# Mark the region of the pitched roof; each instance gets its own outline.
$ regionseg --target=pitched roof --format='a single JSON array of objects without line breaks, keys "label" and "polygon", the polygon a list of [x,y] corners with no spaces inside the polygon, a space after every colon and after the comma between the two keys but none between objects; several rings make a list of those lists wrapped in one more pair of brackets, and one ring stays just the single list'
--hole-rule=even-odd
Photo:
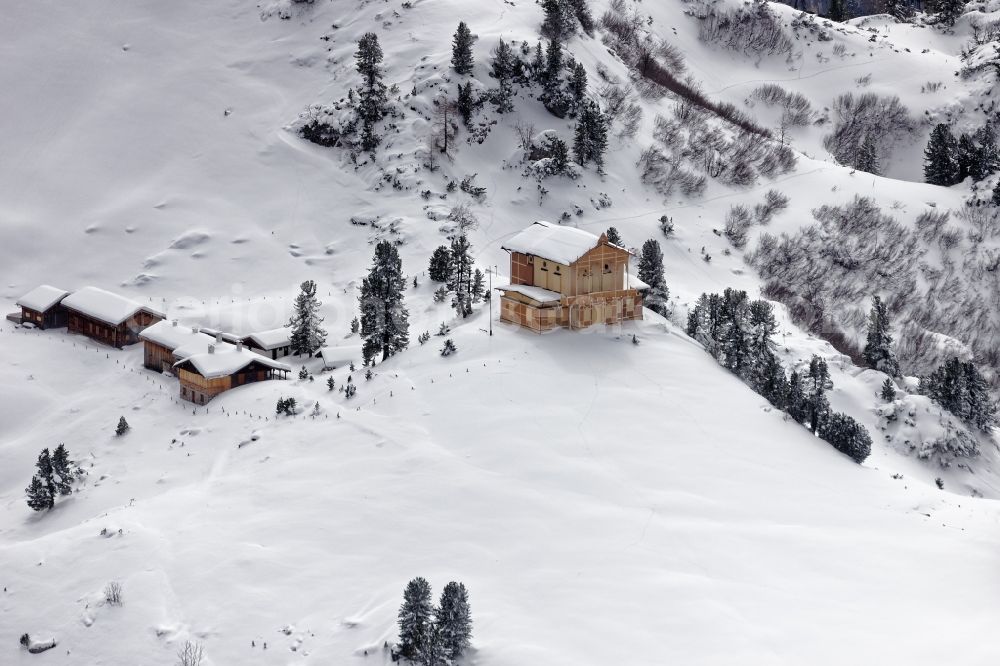
[{"label": "pitched roof", "polygon": [[220,335],[223,341],[234,344],[243,341],[243,337],[235,334],[222,331],[217,329],[207,327],[203,327],[199,330],[203,333],[217,340]]},{"label": "pitched roof", "polygon": [[41,285],[32,290],[17,300],[16,305],[22,307],[39,312],[44,312],[57,304],[67,296],[70,292],[48,285]]},{"label": "pitched roof", "polygon": [[199,349],[205,349],[207,344],[214,342],[214,338],[194,328],[178,325],[177,321],[167,321],[163,320],[146,328],[139,335],[140,339],[147,340],[173,351],[194,344],[200,344]]},{"label": "pitched roof", "polygon": [[595,247],[601,242],[601,238],[594,234],[577,228],[554,224],[544,221],[538,221],[515,235],[502,245],[502,249],[538,256],[562,264],[571,264]]},{"label": "pitched roof", "polygon": [[558,303],[561,298],[561,294],[557,292],[534,286],[524,285],[503,285],[496,288],[497,290],[515,292],[523,295],[541,304],[551,303],[554,302]]},{"label": "pitched roof", "polygon": [[112,325],[118,325],[142,310],[162,318],[163,314],[154,309],[127,298],[96,287],[84,287],[63,299],[63,305],[68,308]]},{"label": "pitched roof", "polygon": [[269,351],[281,347],[290,345],[291,329],[286,327],[257,332],[245,336],[244,340],[253,342],[256,347]]},{"label": "pitched roof", "polygon": [[175,367],[189,362],[199,374],[207,379],[219,378],[233,374],[255,362],[271,368],[286,371],[291,371],[291,367],[256,353],[245,348],[228,345],[216,345],[214,352],[209,353],[207,344],[203,351],[186,357],[174,364]]},{"label": "pitched roof", "polygon": [[331,346],[320,348],[320,354],[326,366],[330,366],[336,364],[346,365],[355,360],[360,356],[360,351],[358,345],[352,346]]}]

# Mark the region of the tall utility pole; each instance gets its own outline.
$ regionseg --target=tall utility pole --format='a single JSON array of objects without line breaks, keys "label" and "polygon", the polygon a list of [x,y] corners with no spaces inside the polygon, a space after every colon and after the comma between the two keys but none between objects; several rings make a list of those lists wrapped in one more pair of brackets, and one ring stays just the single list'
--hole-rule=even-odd
[{"label": "tall utility pole", "polygon": [[490,304],[489,331],[489,335],[492,336],[493,335],[492,324],[492,305],[493,301],[492,288],[492,280],[493,272],[488,269],[489,275],[489,300]]}]

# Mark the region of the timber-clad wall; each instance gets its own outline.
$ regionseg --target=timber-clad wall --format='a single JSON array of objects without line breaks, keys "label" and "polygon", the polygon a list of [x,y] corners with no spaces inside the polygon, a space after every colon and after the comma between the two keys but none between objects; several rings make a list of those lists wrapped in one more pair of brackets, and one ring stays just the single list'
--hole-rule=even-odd
[{"label": "timber-clad wall", "polygon": [[21,323],[30,322],[37,327],[42,329],[59,328],[67,325],[67,311],[59,304],[57,304],[44,313],[43,312],[24,307],[22,307]]},{"label": "timber-clad wall", "polygon": [[[197,404],[205,404],[221,393],[236,387],[251,383],[272,379],[272,370],[255,362],[237,373],[222,377],[209,379],[184,367],[178,368],[178,375],[180,386],[180,397]],[[190,365],[185,362],[184,366]]]},{"label": "timber-clad wall", "polygon": [[511,253],[511,284],[539,287],[562,294],[559,304],[542,304],[529,297],[514,291],[506,291],[501,297],[501,320],[514,323],[539,333],[559,327],[578,329],[601,323],[608,325],[643,318],[642,308],[643,296],[625,283],[630,253],[623,249],[600,243],[569,266],[539,257],[516,252]]},{"label": "timber-clad wall", "polygon": [[138,334],[147,327],[161,320],[161,318],[144,311],[139,312],[129,319],[116,326],[111,325],[78,312],[70,310],[67,324],[69,332],[84,335],[99,342],[120,348],[139,342]]},{"label": "timber-clad wall", "polygon": [[170,369],[174,362],[174,356],[171,350],[161,345],[144,339],[144,366],[149,369],[162,372]]}]

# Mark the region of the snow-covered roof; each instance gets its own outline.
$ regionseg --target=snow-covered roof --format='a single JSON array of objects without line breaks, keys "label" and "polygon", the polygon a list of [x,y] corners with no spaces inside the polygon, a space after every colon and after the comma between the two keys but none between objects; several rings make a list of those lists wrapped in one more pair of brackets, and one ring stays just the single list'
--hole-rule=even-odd
[{"label": "snow-covered roof", "polygon": [[639,290],[647,290],[651,288],[648,284],[641,280],[633,274],[627,272],[626,277],[626,284],[627,288]]},{"label": "snow-covered roof", "polygon": [[64,298],[62,302],[65,307],[110,324],[117,325],[128,319],[141,310],[144,310],[162,318],[163,314],[154,309],[127,298],[96,287],[85,287]]},{"label": "snow-covered roof", "polygon": [[285,327],[270,330],[252,333],[246,336],[243,340],[252,341],[256,347],[266,350],[271,350],[290,345],[291,329]]},{"label": "snow-covered roof", "polygon": [[324,365],[328,367],[335,365],[346,365],[358,358],[360,352],[358,346],[338,346],[334,347],[324,347],[320,349],[320,354],[324,362]]},{"label": "snow-covered roof", "polygon": [[223,341],[235,344],[244,340],[241,336],[232,333],[228,333],[214,328],[202,327],[199,331],[215,339],[220,336]]},{"label": "snow-covered roof", "polygon": [[515,235],[503,244],[502,249],[538,256],[562,264],[571,264],[599,244],[600,238],[592,233],[576,228],[554,224],[544,221],[538,221]]},{"label": "snow-covered roof", "polygon": [[17,300],[16,305],[22,307],[39,312],[44,312],[57,304],[67,296],[70,292],[48,285],[41,285],[32,290]]},{"label": "snow-covered roof", "polygon": [[143,330],[139,335],[140,339],[147,340],[173,351],[183,347],[197,344],[199,349],[206,349],[205,345],[214,342],[214,338],[195,328],[180,325],[175,321],[161,321]]},{"label": "snow-covered roof", "polygon": [[216,345],[213,353],[208,351],[208,345],[203,345],[201,351],[186,357],[175,363],[173,367],[190,362],[198,373],[207,379],[219,378],[233,374],[255,362],[271,368],[286,371],[291,371],[290,366],[268,358],[245,348],[229,345]]},{"label": "snow-covered roof", "polygon": [[557,292],[534,286],[522,285],[504,285],[495,288],[502,291],[508,291],[518,293],[523,295],[542,304],[554,302],[559,302],[561,298],[561,294]]}]

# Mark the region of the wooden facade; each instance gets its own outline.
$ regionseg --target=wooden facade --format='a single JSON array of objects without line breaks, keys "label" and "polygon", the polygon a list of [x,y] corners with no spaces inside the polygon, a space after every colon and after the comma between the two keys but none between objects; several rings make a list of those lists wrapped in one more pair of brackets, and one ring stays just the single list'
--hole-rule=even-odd
[{"label": "wooden facade", "polygon": [[[628,265],[631,254],[626,250],[609,243],[605,235],[595,239],[595,246],[570,263],[563,263],[524,251],[510,250],[510,265],[511,287],[502,288],[500,319],[540,333],[557,328],[581,329],[597,324],[613,325],[625,321],[642,319],[643,296],[640,290],[629,285]],[[537,288],[551,292],[551,296],[540,296],[533,290],[517,290],[517,286]]]},{"label": "wooden facade", "polygon": [[124,321],[116,325],[110,324],[83,313],[68,308],[68,320],[67,324],[69,332],[84,335],[98,342],[119,348],[139,342],[139,333],[145,328],[161,320],[160,316],[145,310],[140,310]]},{"label": "wooden facade", "polygon": [[256,362],[252,363],[238,371],[225,376],[214,378],[207,378],[200,374],[192,363],[186,362],[177,367],[180,387],[180,398],[197,404],[204,405],[218,395],[228,390],[247,384],[274,379],[277,373],[285,372]]},{"label": "wooden facade", "polygon": [[170,372],[174,363],[180,359],[175,359],[173,350],[150,340],[144,338],[144,366],[149,369],[159,372]]},{"label": "wooden facade", "polygon": [[32,323],[38,328],[42,329],[59,328],[67,326],[68,315],[66,309],[58,303],[44,311],[39,311],[23,306],[21,308],[21,318],[20,323]]}]

